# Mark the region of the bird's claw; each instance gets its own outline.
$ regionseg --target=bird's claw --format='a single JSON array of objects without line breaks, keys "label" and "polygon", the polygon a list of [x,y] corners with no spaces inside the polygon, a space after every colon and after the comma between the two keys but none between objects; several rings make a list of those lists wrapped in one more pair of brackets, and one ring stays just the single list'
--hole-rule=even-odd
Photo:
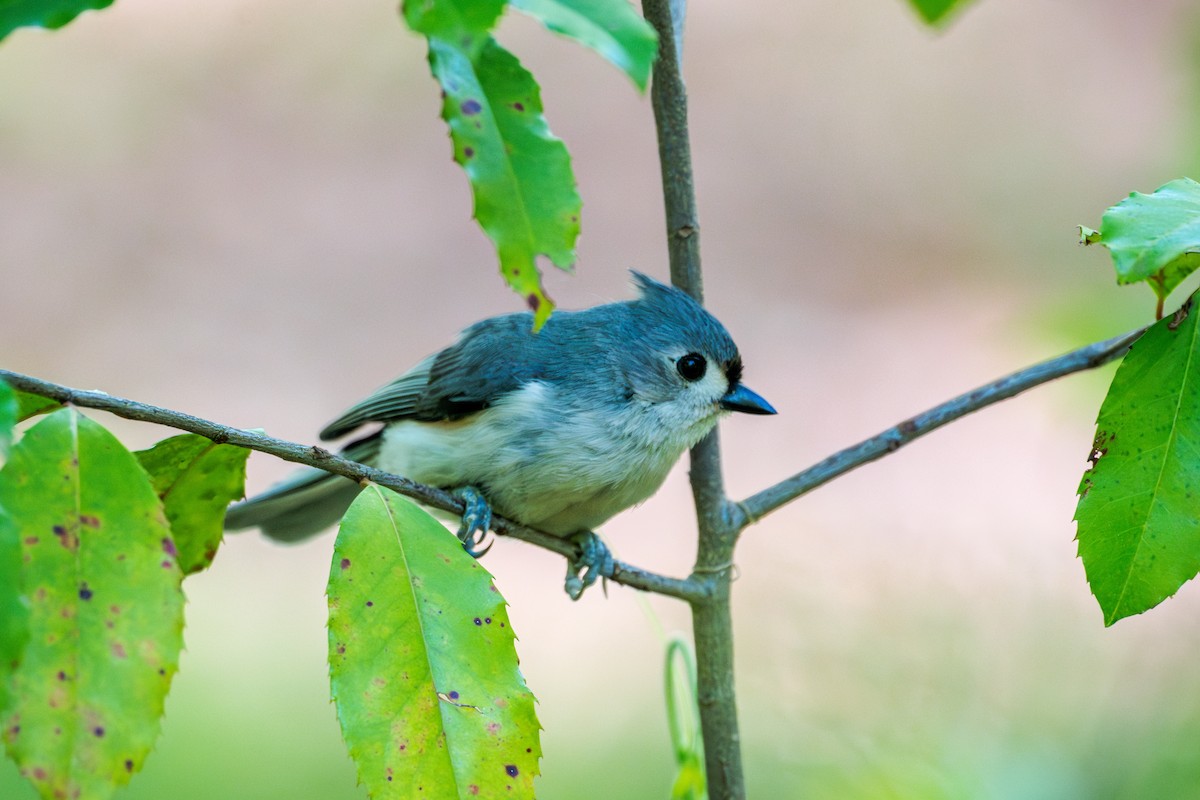
[{"label": "bird's claw", "polygon": [[592,585],[600,578],[609,578],[613,575],[615,562],[611,552],[598,535],[590,531],[585,531],[570,538],[578,548],[578,554],[568,562],[564,589],[573,600],[579,599],[585,589]]},{"label": "bird's claw", "polygon": [[482,543],[491,527],[492,511],[488,502],[478,490],[469,486],[453,490],[453,494],[465,503],[460,527],[456,535],[462,543],[465,551],[474,558],[480,558],[490,550],[491,542],[481,549],[477,549]]}]

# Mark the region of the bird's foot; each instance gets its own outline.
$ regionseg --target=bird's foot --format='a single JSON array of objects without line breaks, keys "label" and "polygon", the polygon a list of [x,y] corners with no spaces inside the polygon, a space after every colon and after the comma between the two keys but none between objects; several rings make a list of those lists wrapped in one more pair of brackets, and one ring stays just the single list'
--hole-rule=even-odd
[{"label": "bird's foot", "polygon": [[568,560],[565,590],[573,600],[579,599],[585,589],[592,585],[600,578],[609,578],[613,576],[615,562],[611,552],[598,535],[590,530],[571,536],[571,540],[578,548],[578,554],[573,558]]},{"label": "bird's foot", "polygon": [[452,494],[464,501],[464,509],[460,527],[456,535],[462,543],[465,551],[474,558],[480,558],[490,550],[491,543],[481,549],[479,548],[490,529],[492,520],[492,511],[488,502],[478,490],[470,485],[453,490]]}]

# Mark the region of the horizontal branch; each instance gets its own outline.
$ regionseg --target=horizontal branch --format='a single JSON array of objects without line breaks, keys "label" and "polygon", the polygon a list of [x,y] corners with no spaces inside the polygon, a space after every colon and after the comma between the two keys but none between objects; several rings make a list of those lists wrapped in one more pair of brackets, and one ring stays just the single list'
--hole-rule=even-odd
[{"label": "horizontal branch", "polygon": [[[100,391],[77,390],[0,368],[0,379],[16,389],[49,398],[61,403],[101,410],[126,419],[157,424],[200,435],[218,444],[229,444],[269,454],[284,460],[313,467],[360,482],[367,481],[386,487],[431,507],[461,515],[464,508],[463,502],[450,493],[343,457],[318,446],[309,446],[274,438],[258,432],[230,427],[176,411],[116,397]],[[610,580],[635,588],[691,601],[706,597],[710,590],[705,582],[695,579],[679,579],[661,575],[617,561]],[[491,525],[495,533],[524,541],[551,551],[570,559],[577,555],[575,545],[560,537],[524,526],[495,515]]]},{"label": "horizontal branch", "polygon": [[1101,342],[1092,344],[1011,374],[950,400],[859,443],[832,455],[813,466],[732,506],[730,512],[743,528],[816,488],[858,467],[895,451],[912,441],[968,414],[1014,396],[1026,390],[1066,375],[1099,367],[1124,355],[1135,340],[1144,332],[1144,328]]}]

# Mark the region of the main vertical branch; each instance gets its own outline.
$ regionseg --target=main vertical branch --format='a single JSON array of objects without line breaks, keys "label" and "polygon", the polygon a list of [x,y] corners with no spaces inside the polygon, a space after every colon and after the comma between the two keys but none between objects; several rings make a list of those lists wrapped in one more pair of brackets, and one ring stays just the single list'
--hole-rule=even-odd
[{"label": "main vertical branch", "polygon": [[[694,576],[707,582],[713,591],[705,597],[691,602],[697,661],[697,684],[709,795],[712,800],[742,800],[745,792],[736,708],[730,594],[733,550],[738,532],[726,510],[728,502],[724,492],[718,436],[715,430],[692,449],[690,478],[698,519],[698,550]],[[654,68],[651,97],[656,121],[666,216],[668,245],[672,282],[699,300],[704,300],[699,247],[699,227],[693,179],[687,116],[687,103],[676,33],[683,21],[672,16],[670,0],[642,0],[645,17],[656,28],[659,40],[659,56]]]},{"label": "main vertical branch", "polygon": [[659,54],[653,70],[651,97],[655,116],[665,205],[671,281],[699,301],[704,302],[699,243],[700,234],[693,179],[688,125],[686,92],[682,78],[681,62],[675,32],[682,22],[673,18],[669,0],[642,0],[645,17],[657,30],[659,41]]}]

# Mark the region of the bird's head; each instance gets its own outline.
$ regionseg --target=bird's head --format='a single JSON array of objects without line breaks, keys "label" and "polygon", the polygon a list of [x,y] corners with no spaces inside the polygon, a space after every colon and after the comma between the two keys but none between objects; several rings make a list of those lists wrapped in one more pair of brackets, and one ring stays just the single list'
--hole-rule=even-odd
[{"label": "bird's head", "polygon": [[691,431],[696,441],[725,413],[776,414],[775,409],[763,398],[742,384],[743,364],[737,347],[723,325],[686,293],[633,272],[641,296],[631,306],[638,345],[631,355],[639,362],[632,370],[630,386],[635,399],[658,407],[658,414],[668,425]]}]

